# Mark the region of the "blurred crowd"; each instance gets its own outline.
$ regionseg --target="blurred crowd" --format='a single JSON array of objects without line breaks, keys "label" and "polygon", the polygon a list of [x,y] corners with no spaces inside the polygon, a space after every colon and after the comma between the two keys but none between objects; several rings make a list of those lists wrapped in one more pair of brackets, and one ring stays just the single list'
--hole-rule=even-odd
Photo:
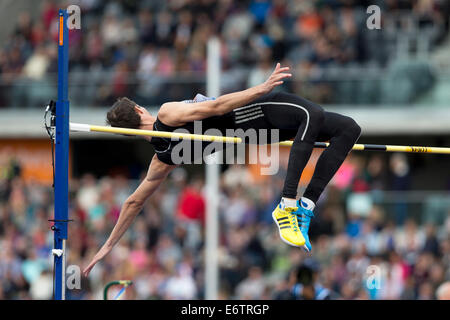
[{"label": "blurred crowd", "polygon": [[[313,253],[307,254],[280,241],[277,229],[272,220],[271,212],[279,200],[285,173],[284,168],[276,175],[260,180],[253,176],[246,165],[230,165],[221,176],[220,189],[220,233],[219,237],[220,299],[435,299],[449,293],[444,284],[450,280],[450,204],[443,205],[439,214],[426,218],[427,208],[417,203],[409,205],[400,198],[392,207],[376,201],[376,192],[411,190],[415,172],[402,155],[396,154],[389,157],[376,155],[366,158],[349,156],[317,204],[310,232],[313,243]],[[135,283],[126,290],[125,299],[203,299],[205,290],[204,273],[205,187],[202,175],[190,173],[181,167],[173,171],[166,181],[148,201],[130,229],[109,255],[93,269],[89,277],[81,279],[81,289],[67,290],[68,299],[101,299],[104,286],[111,280],[130,279]],[[53,218],[53,191],[49,185],[22,179],[20,163],[12,162],[0,169],[0,299],[48,299],[52,297],[52,258],[53,236],[48,219]],[[84,268],[106,239],[119,216],[121,205],[140,183],[120,175],[97,178],[90,174],[70,180],[70,219],[67,264]],[[419,216],[411,213],[419,207]]]},{"label": "blurred crowd", "polygon": [[[352,103],[411,102],[420,93],[430,88],[433,78],[427,64],[399,66],[400,70],[385,73],[382,68],[398,55],[398,38],[416,40],[425,35],[430,51],[447,35],[450,5],[445,0],[391,0],[387,1],[337,0],[296,1],[292,0],[249,0],[243,1],[221,0],[154,0],[136,1],[120,0],[110,1],[91,0],[87,1],[70,1],[81,6],[81,30],[70,30],[70,58],[71,104],[78,106],[108,106],[119,96],[130,96],[143,105],[155,105],[166,101],[187,99],[198,91],[205,92],[206,45],[209,38],[215,34],[222,39],[222,92],[239,90],[260,83],[270,74],[276,60],[293,68],[296,80],[286,84],[284,89],[304,96],[319,103]],[[56,96],[57,47],[56,42],[58,34],[57,11],[64,3],[51,0],[41,1],[37,15],[25,11],[18,15],[16,28],[0,48],[0,106],[37,106],[47,102],[49,96]],[[366,28],[367,6],[378,4],[383,12],[383,31]],[[391,89],[400,81],[407,81],[412,88],[404,93]],[[383,86],[380,80],[391,76],[396,78],[392,85]],[[427,79],[420,84],[413,80],[416,73]],[[413,17],[412,22],[404,17]]]},{"label": "blurred crowd", "polygon": [[[297,80],[286,83],[284,89],[320,103],[349,103],[410,102],[433,84],[433,75],[426,64],[399,65],[382,74],[385,84],[374,81],[397,54],[396,37],[428,35],[431,50],[448,34],[449,2],[441,0],[400,0],[372,1],[356,0],[245,0],[171,0],[115,1],[82,0],[69,2],[80,5],[82,12],[82,30],[70,30],[70,97],[72,106],[107,106],[118,97],[128,96],[143,105],[155,105],[166,101],[187,99],[197,92],[205,93],[206,46],[209,38],[216,34],[221,40],[222,92],[236,91],[263,82],[272,70],[275,60],[291,66]],[[307,254],[280,241],[270,213],[280,198],[284,176],[283,171],[264,180],[255,179],[246,166],[230,166],[221,176],[220,199],[220,298],[245,299],[434,299],[446,293],[442,285],[450,280],[450,204],[438,196],[409,202],[397,195],[414,189],[414,171],[404,156],[396,154],[389,157],[372,156],[368,158],[349,157],[317,204],[316,217],[311,224],[312,254]],[[81,278],[81,289],[67,290],[69,299],[101,299],[104,285],[111,280],[130,279],[135,283],[126,290],[126,299],[203,299],[205,290],[204,275],[205,190],[203,177],[178,168],[152,197],[118,245],[92,272],[89,278]],[[53,216],[53,191],[50,185],[22,179],[20,162],[0,165],[0,299],[48,299],[52,297],[52,260],[53,234],[50,229]],[[0,47],[0,107],[41,106],[56,94],[58,7],[68,7],[59,1],[41,1],[36,13],[24,12],[18,15],[15,29]],[[70,217],[74,219],[69,225],[68,264],[83,268],[106,240],[119,215],[121,206],[139,183],[119,174],[97,178],[87,174],[70,180]],[[366,29],[366,7],[376,3],[383,11],[383,32]],[[412,30],[401,21],[404,11],[418,24]],[[386,192],[400,192],[388,202]],[[342,79],[343,75],[358,82]]]}]

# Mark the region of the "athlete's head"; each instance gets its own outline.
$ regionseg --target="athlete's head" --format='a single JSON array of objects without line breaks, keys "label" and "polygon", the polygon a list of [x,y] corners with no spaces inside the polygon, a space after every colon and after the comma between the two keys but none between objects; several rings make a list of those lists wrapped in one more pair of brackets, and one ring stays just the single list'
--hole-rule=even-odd
[{"label": "athlete's head", "polygon": [[148,118],[152,118],[149,112],[145,108],[141,107],[135,102],[125,97],[121,97],[113,105],[107,114],[107,123],[113,127],[121,127],[126,128],[139,129],[141,125],[145,124],[147,122]]}]

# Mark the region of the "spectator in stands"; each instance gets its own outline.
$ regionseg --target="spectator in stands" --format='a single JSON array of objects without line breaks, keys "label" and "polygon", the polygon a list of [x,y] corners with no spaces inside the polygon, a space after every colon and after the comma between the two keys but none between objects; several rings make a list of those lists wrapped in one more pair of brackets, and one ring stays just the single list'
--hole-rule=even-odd
[{"label": "spectator in stands", "polygon": [[[113,2],[105,4],[100,1],[82,2],[83,20],[86,24],[82,31],[71,29],[71,65],[91,74],[93,65],[105,76],[126,58],[129,65],[126,71],[132,74],[139,70],[139,65],[134,62],[150,43],[155,49],[155,56],[162,66],[155,71],[164,78],[160,81],[171,82],[175,72],[177,79],[182,73],[204,72],[206,63],[206,43],[211,35],[217,34],[222,40],[224,68],[233,70],[234,81],[243,75],[238,72],[245,64],[250,70],[262,60],[258,55],[259,50],[272,49],[273,59],[282,60],[288,56],[287,63],[303,69],[298,71],[306,75],[308,89],[303,82],[293,84],[294,91],[319,103],[357,101],[376,103],[385,99],[400,99],[388,90],[383,96],[362,94],[358,87],[367,85],[359,78],[356,93],[344,84],[330,82],[328,67],[378,65],[386,65],[390,56],[395,57],[389,50],[389,39],[365,32],[365,10],[356,3],[343,5],[341,1],[321,4],[310,2],[254,0],[243,2],[225,0],[216,2],[211,0],[165,4],[163,0],[147,2]],[[57,7],[54,1],[44,1],[40,7],[41,15],[34,21],[27,12],[18,16],[16,28],[3,47],[5,53],[0,62],[4,82],[0,81],[0,86],[5,88],[17,78],[26,62],[39,48],[54,45],[58,36]],[[424,31],[430,39],[430,49],[447,34],[448,14],[449,7],[438,1],[418,2],[393,2],[386,5],[391,7],[392,14],[383,19],[396,26],[398,8],[416,11],[418,28],[423,31],[433,26],[433,32]],[[3,105],[14,105],[16,96],[31,95],[23,98],[22,104],[34,106],[39,98],[29,94],[32,90],[15,93],[6,90]],[[165,91],[164,86],[157,86],[153,91],[139,91],[139,97],[151,104],[158,100],[154,98]],[[108,104],[108,98],[96,100],[94,95],[89,97],[72,98],[75,104],[90,104]],[[87,76],[92,85],[106,97],[114,93],[113,84],[96,83]],[[129,81],[140,88],[148,80],[140,77]],[[46,77],[57,70],[52,68],[43,68],[42,73]],[[55,56],[47,55],[50,65],[55,65]],[[169,90],[167,100],[173,99],[175,90]],[[428,90],[428,86],[415,89],[416,93]],[[370,93],[377,91],[371,83]],[[33,83],[38,88],[43,84]],[[363,98],[357,98],[358,91]],[[307,72],[310,68],[316,72]]]}]

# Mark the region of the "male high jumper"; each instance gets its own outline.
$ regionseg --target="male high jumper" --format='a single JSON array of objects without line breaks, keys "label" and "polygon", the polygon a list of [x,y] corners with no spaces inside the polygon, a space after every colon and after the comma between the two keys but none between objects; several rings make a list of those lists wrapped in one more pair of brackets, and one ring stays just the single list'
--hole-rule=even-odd
[{"label": "male high jumper", "polygon": [[[282,84],[284,79],[291,77],[288,67],[281,67],[278,62],[274,71],[264,83],[239,92],[223,95],[217,98],[209,98],[198,94],[194,99],[180,102],[169,102],[162,105],[156,117],[152,115],[144,108],[127,98],[121,98],[112,107],[107,115],[107,122],[114,127],[164,131],[174,131],[182,128],[194,134],[194,121],[202,121],[203,130],[214,128],[225,133],[226,129],[254,129],[279,130],[279,140],[294,139],[290,152],[286,178],[280,202],[274,210],[272,216],[278,228],[282,241],[290,245],[300,247],[309,252],[311,248],[308,233],[310,221],[317,201],[322,192],[343,162],[360,135],[361,129],[353,119],[339,114],[325,111],[319,105],[292,94],[271,92],[274,88]],[[152,137],[147,139],[153,144],[156,153],[151,162],[146,176],[134,193],[129,196],[122,207],[119,218],[108,239],[83,272],[87,276],[94,265],[109,253],[129,227],[136,216],[142,209],[146,201],[177,165],[172,160],[172,150],[181,141]],[[303,170],[309,159],[316,141],[329,141],[330,145],[324,150],[317,162],[313,176],[302,197],[297,201],[297,188]]]}]

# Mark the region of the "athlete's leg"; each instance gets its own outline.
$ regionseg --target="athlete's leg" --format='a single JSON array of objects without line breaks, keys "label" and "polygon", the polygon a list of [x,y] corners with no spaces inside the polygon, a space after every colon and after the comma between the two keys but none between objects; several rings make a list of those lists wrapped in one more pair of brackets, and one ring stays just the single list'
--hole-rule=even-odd
[{"label": "athlete's leg", "polygon": [[324,141],[329,140],[330,144],[322,153],[317,162],[313,176],[303,196],[316,203],[326,186],[335,174],[359,137],[361,133],[361,128],[352,118],[335,113],[329,112],[325,112],[325,118],[320,132],[318,137],[319,141]]},{"label": "athlete's leg", "polygon": [[274,128],[291,130],[296,129],[295,137],[290,152],[286,178],[282,194],[283,198],[296,199],[298,184],[302,173],[311,155],[315,141],[323,125],[324,117],[324,111],[321,106],[300,97],[291,94],[279,93],[273,97],[275,101],[269,107],[264,109],[267,118]]},{"label": "athlete's leg", "polygon": [[361,129],[353,119],[335,113],[325,112],[325,118],[322,127],[318,136],[318,141],[330,141],[330,144],[322,153],[317,162],[313,176],[298,205],[299,209],[297,212],[299,226],[305,241],[304,249],[309,252],[312,249],[308,234],[310,221],[313,216],[313,211],[316,203],[324,189],[342,164],[354,144],[360,136]]},{"label": "athlete's leg", "polygon": [[298,208],[296,199],[299,180],[303,170],[310,157],[315,142],[323,122],[324,118],[324,112],[321,107],[311,102],[291,94],[279,93],[270,96],[262,101],[257,101],[263,109],[264,117],[268,124],[273,129],[280,129],[280,138],[282,139],[294,137],[294,141],[290,151],[287,173],[280,203],[273,212],[272,215],[279,229],[281,238],[287,243],[292,245],[304,247],[305,241],[299,227],[297,214]]}]

